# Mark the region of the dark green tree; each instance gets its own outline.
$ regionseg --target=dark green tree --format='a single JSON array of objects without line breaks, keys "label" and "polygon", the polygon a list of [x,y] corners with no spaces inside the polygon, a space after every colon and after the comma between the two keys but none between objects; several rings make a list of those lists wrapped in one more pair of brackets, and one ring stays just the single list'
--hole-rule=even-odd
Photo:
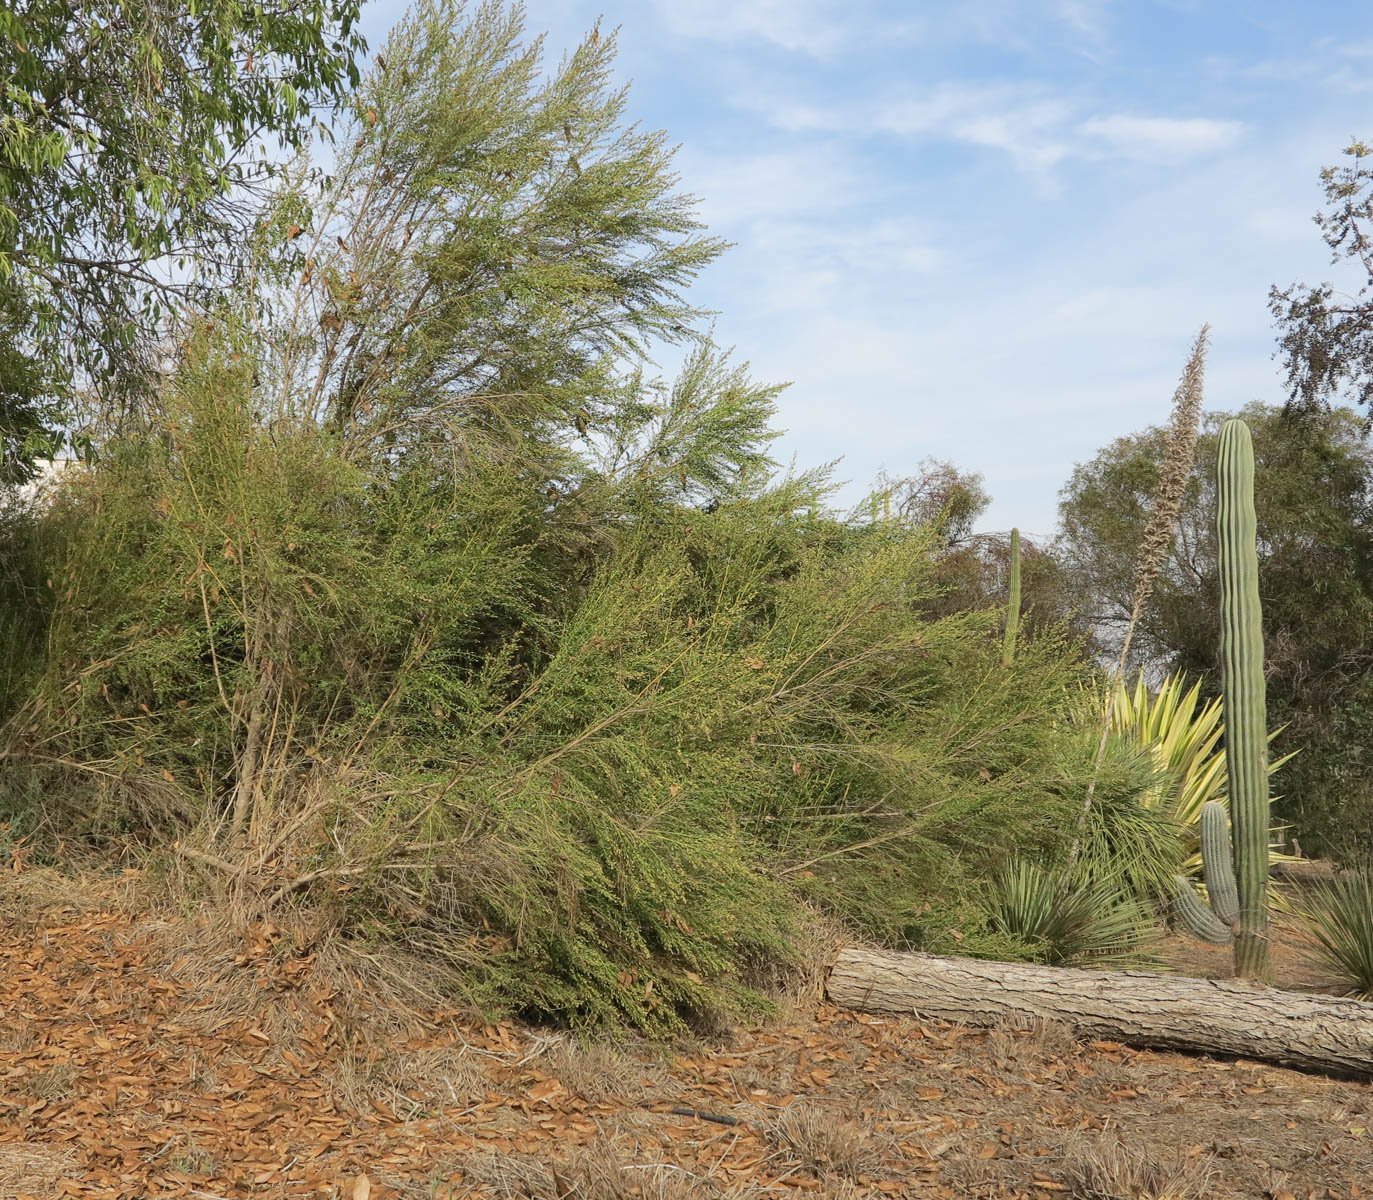
[{"label": "dark green tree", "polygon": [[[1284,797],[1276,809],[1292,821],[1303,844],[1354,855],[1368,839],[1373,823],[1373,787],[1362,768],[1363,747],[1373,738],[1373,452],[1363,438],[1361,420],[1347,407],[1301,414],[1255,403],[1240,413],[1252,428],[1256,458],[1256,494],[1270,723],[1285,724],[1280,750],[1302,749],[1276,782]],[[1164,431],[1155,427],[1116,441],[1074,472],[1062,494],[1057,552],[1092,623],[1102,653],[1113,656],[1130,613],[1134,563],[1162,451]],[[1199,443],[1184,505],[1164,569],[1136,630],[1132,665],[1184,670],[1201,676],[1212,694],[1219,692],[1218,583],[1214,522],[1216,437],[1225,414],[1209,414]]]},{"label": "dark green tree", "polygon": [[303,146],[317,122],[316,107],[335,102],[358,78],[353,59],[365,47],[354,23],[361,0],[293,0],[131,3],[126,0],[29,0],[0,9],[0,72],[6,80],[0,123],[0,317],[6,335],[0,389],[6,471],[13,476],[38,452],[74,385],[87,384],[124,401],[145,386],[154,366],[159,317],[182,302],[210,295],[242,269],[255,238],[257,214],[280,157]]}]

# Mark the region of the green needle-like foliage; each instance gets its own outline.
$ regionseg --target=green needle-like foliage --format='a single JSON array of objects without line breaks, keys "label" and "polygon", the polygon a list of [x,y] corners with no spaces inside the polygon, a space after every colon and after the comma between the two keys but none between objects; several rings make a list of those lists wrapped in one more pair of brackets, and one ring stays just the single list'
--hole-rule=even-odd
[{"label": "green needle-like foliage", "polygon": [[1294,906],[1301,921],[1311,956],[1319,965],[1332,972],[1351,992],[1365,999],[1373,999],[1373,874],[1362,871],[1344,874],[1306,893]]},{"label": "green needle-like foliage", "polygon": [[[575,1023],[628,1023],[659,1032],[759,1009],[761,985],[792,961],[797,933],[819,907],[891,945],[971,948],[987,927],[978,881],[1014,851],[1054,855],[1091,774],[1092,751],[1059,737],[1088,668],[1078,649],[1048,630],[1022,642],[1004,668],[999,610],[939,615],[938,533],[906,517],[871,524],[834,513],[822,473],[769,482],[773,389],[710,345],[684,287],[719,251],[676,189],[665,139],[623,123],[624,95],[608,88],[612,39],[592,36],[548,77],[512,10],[425,0],[400,26],[364,87],[330,187],[284,194],[265,229],[300,249],[297,263],[189,327],[154,403],[121,423],[91,431],[98,452],[10,542],[34,620],[10,631],[31,652],[5,680],[3,812],[62,835],[146,855],[203,887],[202,899],[254,916],[304,904],[339,934],[419,950],[461,1001]],[[674,383],[649,378],[638,352],[664,336],[694,343]]]}]

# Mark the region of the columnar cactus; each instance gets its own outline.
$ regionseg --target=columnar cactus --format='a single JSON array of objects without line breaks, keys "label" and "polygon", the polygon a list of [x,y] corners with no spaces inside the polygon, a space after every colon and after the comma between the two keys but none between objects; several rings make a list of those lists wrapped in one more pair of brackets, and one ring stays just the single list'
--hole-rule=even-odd
[{"label": "columnar cactus", "polygon": [[1268,974],[1268,895],[1269,777],[1267,756],[1266,705],[1254,501],[1254,461],[1250,430],[1241,419],[1227,419],[1220,434],[1217,471],[1218,492],[1217,525],[1221,596],[1223,687],[1225,740],[1238,893],[1238,919],[1234,943],[1236,976],[1262,978]]},{"label": "columnar cactus", "polygon": [[1013,663],[1020,617],[1021,601],[1021,567],[1020,536],[1018,528],[1012,528],[1010,543],[1009,598],[1005,628],[1003,652],[1003,665],[1009,668]]}]

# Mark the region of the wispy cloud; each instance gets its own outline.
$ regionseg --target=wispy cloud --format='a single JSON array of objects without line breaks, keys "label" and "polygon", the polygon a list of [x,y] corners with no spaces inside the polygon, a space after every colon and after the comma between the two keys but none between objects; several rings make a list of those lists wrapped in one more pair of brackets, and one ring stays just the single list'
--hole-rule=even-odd
[{"label": "wispy cloud", "polygon": [[1116,0],[965,0],[951,4],[907,5],[901,19],[888,31],[910,45],[932,47],[978,46],[1032,58],[1040,57],[1047,42],[1093,62],[1102,62],[1111,55],[1110,18]]},{"label": "wispy cloud", "polygon": [[1234,146],[1244,132],[1243,122],[1209,117],[1179,117],[1117,112],[1085,117],[1088,101],[1037,83],[1027,82],[947,82],[924,92],[840,106],[821,106],[787,95],[770,95],[759,90],[738,94],[736,102],[761,114],[777,129],[790,133],[829,133],[855,137],[882,135],[965,144],[1005,152],[1022,171],[1043,176],[1065,159],[1124,158],[1165,163]]},{"label": "wispy cloud", "polygon": [[838,51],[855,32],[852,23],[846,23],[836,5],[822,0],[689,0],[654,0],[654,9],[666,29],[675,36],[725,43],[752,42],[768,43],[787,51],[818,57],[826,57]]},{"label": "wispy cloud", "polygon": [[1010,85],[945,84],[926,96],[901,99],[881,105],[873,116],[874,127],[889,134],[949,140],[1007,152],[1021,169],[1036,173],[1045,172],[1072,151],[1064,136],[1073,107],[1064,99],[1034,85]]},{"label": "wispy cloud", "polygon": [[1185,158],[1226,149],[1238,141],[1244,130],[1243,122],[1208,118],[1175,118],[1116,114],[1091,118],[1078,125],[1077,131],[1090,142],[1099,141],[1106,150],[1126,156],[1153,160]]},{"label": "wispy cloud", "polygon": [[762,217],[772,221],[805,217],[816,218],[834,213],[852,203],[859,194],[858,169],[839,146],[815,145],[748,153],[711,151],[689,146],[677,155],[676,165],[692,192],[700,197],[700,214],[710,227],[729,232]]}]

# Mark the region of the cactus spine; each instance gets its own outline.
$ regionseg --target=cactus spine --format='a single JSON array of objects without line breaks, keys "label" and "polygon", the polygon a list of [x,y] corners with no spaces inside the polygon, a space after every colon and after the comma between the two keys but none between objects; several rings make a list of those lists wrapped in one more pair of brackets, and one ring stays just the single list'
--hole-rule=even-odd
[{"label": "cactus spine", "polygon": [[1218,495],[1217,528],[1221,588],[1222,652],[1225,737],[1238,898],[1238,919],[1234,942],[1236,976],[1264,978],[1269,972],[1267,930],[1269,802],[1265,687],[1254,502],[1254,461],[1250,430],[1241,419],[1226,420],[1220,434],[1217,470]]},{"label": "cactus spine", "polygon": [[1018,528],[1012,528],[1010,540],[1009,597],[1003,648],[1003,665],[1008,668],[1013,664],[1019,625],[1021,605],[1021,561],[1020,536]]}]

